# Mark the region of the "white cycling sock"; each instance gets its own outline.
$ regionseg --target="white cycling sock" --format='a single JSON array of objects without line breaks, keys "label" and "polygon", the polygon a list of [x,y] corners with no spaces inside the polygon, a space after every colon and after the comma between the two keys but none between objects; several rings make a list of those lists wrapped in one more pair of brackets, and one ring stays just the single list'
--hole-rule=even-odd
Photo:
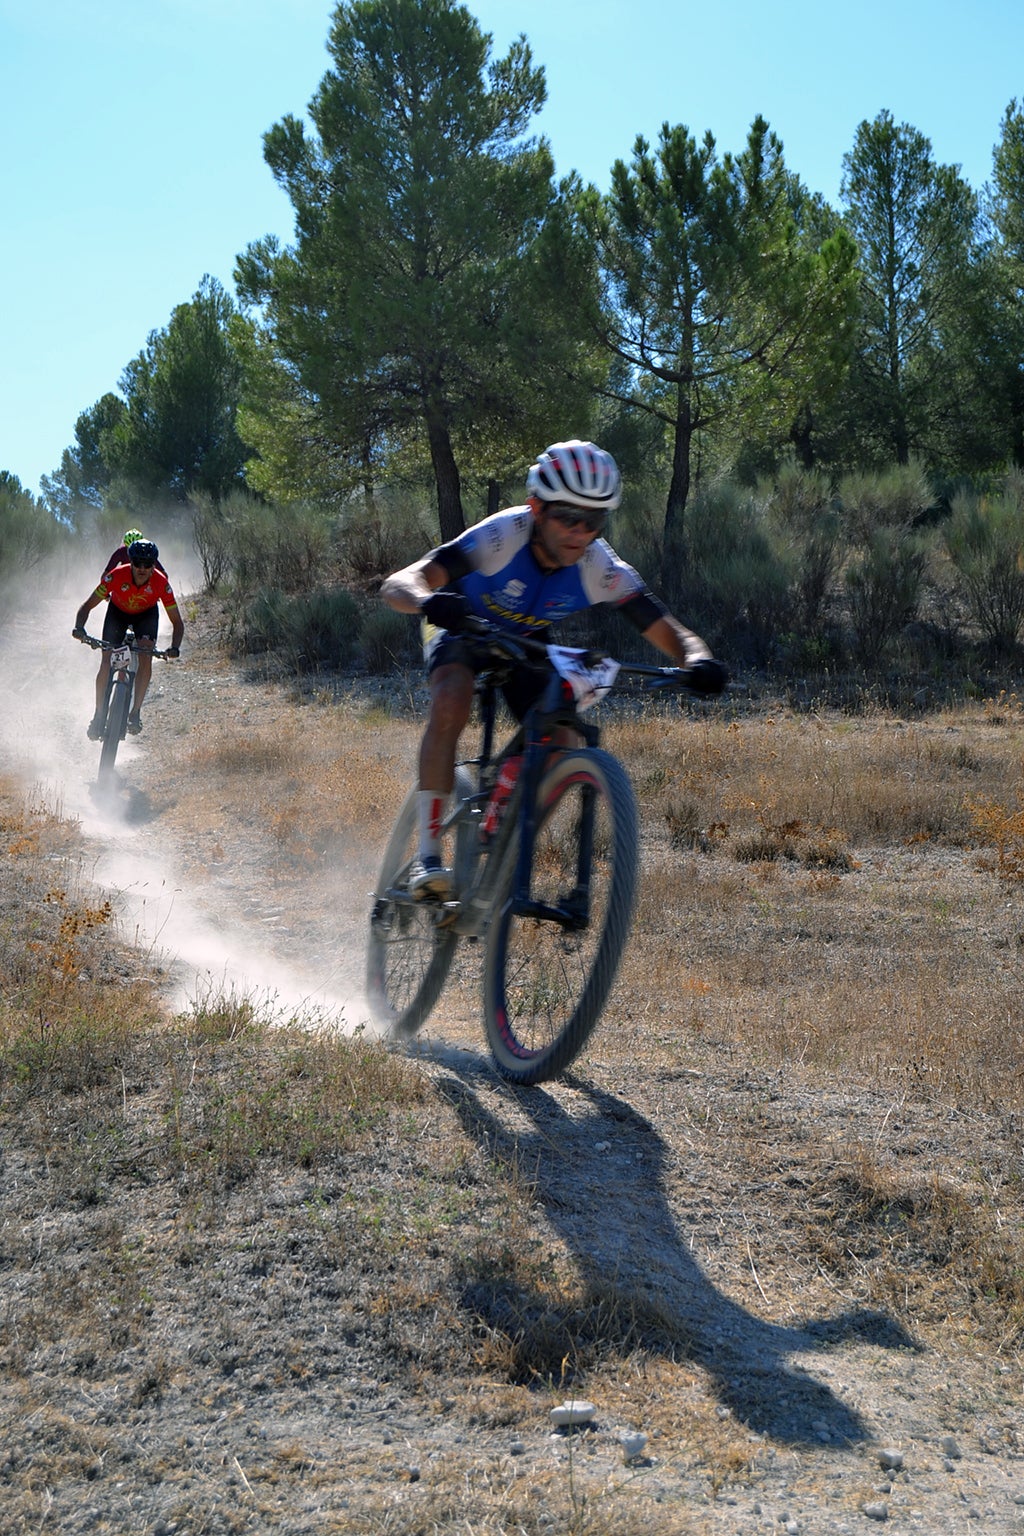
[{"label": "white cycling sock", "polygon": [[440,858],[441,850],[441,826],[448,798],[445,794],[432,790],[419,790],[417,798],[419,837],[419,853],[421,858],[434,857]]}]

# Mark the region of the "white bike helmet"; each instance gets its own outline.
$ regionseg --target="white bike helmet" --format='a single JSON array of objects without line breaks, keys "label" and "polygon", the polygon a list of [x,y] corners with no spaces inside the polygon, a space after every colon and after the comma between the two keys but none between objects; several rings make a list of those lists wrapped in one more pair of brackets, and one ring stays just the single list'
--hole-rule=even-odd
[{"label": "white bike helmet", "polygon": [[554,443],[544,451],[527,474],[527,492],[543,502],[560,502],[588,509],[613,510],[618,507],[621,497],[621,476],[612,456],[592,443],[579,440]]}]

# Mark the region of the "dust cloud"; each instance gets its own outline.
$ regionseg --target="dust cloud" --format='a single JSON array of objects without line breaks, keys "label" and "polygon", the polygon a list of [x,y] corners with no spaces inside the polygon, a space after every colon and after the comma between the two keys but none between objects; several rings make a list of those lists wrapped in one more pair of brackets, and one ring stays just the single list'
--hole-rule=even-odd
[{"label": "dust cloud", "polygon": [[[274,956],[274,913],[252,914],[237,893],[217,891],[213,912],[203,910],[201,898],[177,870],[173,845],[145,793],[145,760],[159,745],[158,735],[122,742],[116,762],[125,786],[116,806],[95,793],[99,746],[86,740],[85,727],[92,712],[98,655],[71,638],[76,609],[94,588],[111,549],[78,546],[74,563],[65,558],[27,571],[0,607],[0,667],[7,682],[7,707],[0,715],[0,769],[23,784],[32,804],[80,824],[83,840],[77,896],[102,892],[115,908],[119,937],[150,956],[154,968],[171,977],[170,1005],[182,1012],[224,1000],[245,999],[260,1017],[321,1025],[346,1031],[372,1027],[361,989],[362,944],[357,934],[365,917],[362,880],[336,893],[313,887],[310,900],[332,902],[339,915],[356,901],[361,910],[345,919],[351,938],[309,964],[283,962]],[[161,555],[187,620],[183,661],[172,680],[156,662],[148,698],[158,710],[162,693],[196,683],[188,677],[188,594],[202,590],[202,570],[192,550],[157,534]],[[161,606],[158,646],[168,645],[171,629]],[[101,633],[103,606],[90,614],[90,633]],[[280,937],[280,947],[292,949],[286,930]]]}]

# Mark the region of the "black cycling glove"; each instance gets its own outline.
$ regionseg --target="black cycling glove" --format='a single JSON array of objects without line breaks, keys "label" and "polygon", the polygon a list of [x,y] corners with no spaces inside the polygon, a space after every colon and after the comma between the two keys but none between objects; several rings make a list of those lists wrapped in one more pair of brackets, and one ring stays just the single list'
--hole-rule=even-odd
[{"label": "black cycling glove", "polygon": [[718,695],[725,689],[729,679],[729,672],[724,664],[713,658],[701,658],[684,670],[684,677],[688,687],[695,693],[705,695]]},{"label": "black cycling glove", "polygon": [[439,591],[432,594],[421,606],[421,612],[430,623],[441,629],[454,633],[462,629],[465,620],[472,616],[473,611],[467,598],[462,593],[447,591]]}]

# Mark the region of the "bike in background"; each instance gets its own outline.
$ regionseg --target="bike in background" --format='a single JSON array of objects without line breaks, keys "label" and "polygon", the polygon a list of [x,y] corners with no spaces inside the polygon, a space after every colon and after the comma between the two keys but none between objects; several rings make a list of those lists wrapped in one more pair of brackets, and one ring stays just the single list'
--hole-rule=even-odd
[{"label": "bike in background", "polygon": [[[138,643],[130,628],[122,643],[113,644],[83,632],[78,638],[90,647],[111,652],[110,669],[100,717],[102,723],[100,759],[97,784],[102,789],[109,787],[112,781],[115,761],[120,744],[125,738],[134,692],[135,678],[138,666]],[[148,650],[150,655],[163,659],[167,657],[168,651],[155,649]]]}]

